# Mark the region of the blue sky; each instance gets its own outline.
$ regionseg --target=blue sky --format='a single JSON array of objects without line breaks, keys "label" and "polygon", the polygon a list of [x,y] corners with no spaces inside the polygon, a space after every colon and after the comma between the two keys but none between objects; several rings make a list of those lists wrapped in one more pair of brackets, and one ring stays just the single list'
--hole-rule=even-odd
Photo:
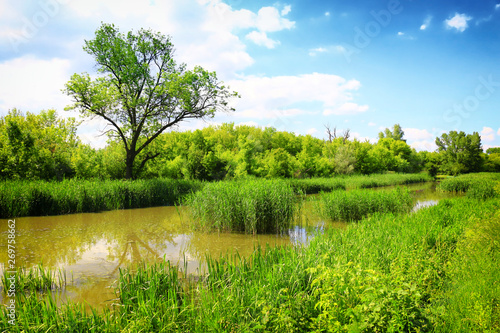
[{"label": "blue sky", "polygon": [[[243,97],[232,102],[237,112],[219,115],[208,121],[193,121],[182,125],[179,130],[200,128],[210,124],[226,122],[264,126],[325,138],[325,124],[340,131],[347,129],[358,139],[375,141],[380,130],[398,123],[403,127],[409,144],[418,150],[435,150],[435,137],[452,130],[481,133],[484,148],[500,145],[500,1],[436,1],[401,0],[377,1],[357,0],[305,1],[185,0],[181,1],[145,0],[139,1],[55,0],[0,1],[0,115],[5,115],[13,107],[32,112],[54,108],[63,116],[76,116],[62,109],[72,101],[60,91],[73,73],[94,72],[94,63],[82,48],[85,39],[92,39],[101,22],[114,23],[124,32],[141,28],[149,28],[171,36],[176,49],[176,59],[191,67],[198,65],[217,72],[220,78]],[[84,122],[79,131],[81,139],[97,147],[104,146],[104,138],[98,135],[105,125],[97,120]]]}]

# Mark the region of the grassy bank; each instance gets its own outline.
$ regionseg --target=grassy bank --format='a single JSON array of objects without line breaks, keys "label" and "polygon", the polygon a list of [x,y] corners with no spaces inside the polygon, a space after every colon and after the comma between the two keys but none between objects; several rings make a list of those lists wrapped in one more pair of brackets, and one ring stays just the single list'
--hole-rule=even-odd
[{"label": "grassy bank", "polygon": [[370,188],[384,186],[399,185],[403,185],[424,182],[433,181],[433,178],[428,175],[424,173],[412,174],[405,174],[390,173],[386,174],[381,174],[363,175],[348,177],[345,178],[346,184],[347,189],[357,189]]},{"label": "grassy bank", "polygon": [[120,209],[149,207],[175,204],[185,195],[202,187],[202,182],[196,181],[162,179],[127,181],[90,181],[73,179],[60,182],[29,181],[12,181],[0,182],[0,218],[11,218],[25,216],[36,216],[91,212]]},{"label": "grassy bank", "polygon": [[234,255],[207,259],[207,274],[200,279],[187,281],[168,263],[143,267],[135,271],[121,270],[117,291],[119,300],[114,308],[100,313],[85,310],[80,305],[66,305],[58,308],[55,301],[48,296],[44,302],[18,292],[17,327],[8,326],[5,307],[0,314],[0,328],[15,332],[73,332],[77,331],[122,332],[353,332],[494,332],[500,330],[500,247],[500,198],[481,200],[463,197],[443,200],[437,205],[406,215],[375,214],[343,230],[331,230],[317,236],[305,247],[258,248],[247,259]]},{"label": "grassy bank", "polygon": [[431,181],[433,181],[432,177],[422,173],[416,174],[399,174],[393,173],[391,174],[354,175],[348,176],[341,176],[330,178],[293,179],[289,180],[292,186],[306,194],[312,194],[322,192],[328,192],[340,189],[357,189],[378,187],[385,186],[410,184]]},{"label": "grassy bank", "polygon": [[[163,179],[126,181],[99,181],[71,179],[60,182],[32,181],[6,181],[0,182],[0,218],[11,218],[25,216],[32,216],[55,215],[132,208],[141,208],[174,204],[179,203],[184,195],[201,189],[205,183],[198,181]],[[328,192],[339,189],[364,188],[391,185],[397,185],[428,181],[433,180],[424,174],[376,174],[378,175],[361,176],[357,175],[346,177],[302,179],[289,179],[285,180],[297,193],[312,194],[310,193]],[[265,183],[266,179],[255,179],[241,182],[251,181],[255,184],[261,181]],[[231,184],[233,181],[223,181],[222,184]]]},{"label": "grassy bank", "polygon": [[477,173],[473,174],[468,174],[446,179],[440,182],[437,189],[441,191],[464,193],[469,197],[479,199],[484,199],[500,195],[500,173]]},{"label": "grassy bank", "polygon": [[390,191],[376,191],[361,189],[346,191],[334,191],[330,193],[322,193],[320,197],[318,206],[319,214],[325,218],[333,220],[352,221],[360,220],[369,215],[379,212],[406,213],[412,209],[413,205],[413,200],[408,189],[398,188]]},{"label": "grassy bank", "polygon": [[240,231],[253,234],[260,233],[281,233],[287,230],[295,215],[297,198],[296,193],[287,180],[249,180],[247,181],[231,181],[211,183],[205,185],[202,190],[190,195],[186,201],[192,215],[193,225],[196,229],[224,231]]}]

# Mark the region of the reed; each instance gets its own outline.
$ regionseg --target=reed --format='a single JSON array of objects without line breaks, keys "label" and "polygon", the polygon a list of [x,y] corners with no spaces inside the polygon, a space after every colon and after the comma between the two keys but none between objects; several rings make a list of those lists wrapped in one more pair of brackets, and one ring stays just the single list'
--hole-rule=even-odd
[{"label": "reed", "polygon": [[1,280],[3,293],[7,294],[8,290],[11,285],[15,286],[15,292],[44,292],[58,290],[62,289],[66,287],[67,281],[65,272],[59,269],[57,270],[53,270],[49,268],[45,268],[42,264],[40,264],[29,269],[23,268],[18,268],[14,271],[10,271],[4,270]]},{"label": "reed", "polygon": [[494,197],[500,194],[494,189],[500,185],[500,173],[477,173],[462,175],[452,178],[448,178],[440,182],[437,188],[438,190],[451,192],[466,193],[467,197],[478,199],[486,199]]},{"label": "reed", "polygon": [[190,207],[194,227],[198,229],[224,231],[239,231],[253,234],[260,233],[283,233],[288,229],[298,208],[296,193],[286,180],[245,180],[243,181],[233,181],[210,183],[205,185],[203,189],[190,195],[185,203]]},{"label": "reed", "polygon": [[290,179],[289,181],[291,185],[297,192],[307,194],[313,194],[321,192],[329,192],[335,190],[346,190],[346,182],[344,178],[311,178],[309,179]]},{"label": "reed", "polygon": [[89,212],[95,212],[107,210],[149,207],[178,204],[183,196],[202,187],[203,183],[196,181],[161,179],[126,181],[97,181],[72,179],[59,182],[31,181],[5,181],[0,183],[0,218],[11,218],[23,216],[31,216],[54,215]]},{"label": "reed", "polygon": [[352,189],[357,188],[357,189],[378,187],[383,186],[399,185],[403,185],[424,182],[433,181],[432,177],[428,175],[423,173],[413,174],[404,174],[389,173],[385,174],[380,174],[362,175],[346,177],[345,179],[347,188]]},{"label": "reed", "polygon": [[330,193],[323,193],[320,198],[318,209],[320,214],[324,217],[332,220],[353,221],[357,221],[369,215],[376,213],[402,213],[409,212],[413,205],[413,199],[410,194],[409,190],[401,188],[396,188],[395,190],[387,191],[358,190],[344,191],[334,191]]}]

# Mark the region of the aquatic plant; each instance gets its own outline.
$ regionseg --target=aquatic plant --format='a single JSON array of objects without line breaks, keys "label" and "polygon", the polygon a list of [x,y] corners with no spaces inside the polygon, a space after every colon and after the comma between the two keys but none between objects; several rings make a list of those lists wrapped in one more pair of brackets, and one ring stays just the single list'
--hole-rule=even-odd
[{"label": "aquatic plant", "polygon": [[202,187],[203,183],[198,181],[159,179],[128,181],[101,181],[72,179],[59,182],[33,181],[10,181],[0,182],[0,218],[11,218],[25,216],[32,216],[55,215],[121,209],[150,207],[154,206],[171,205],[179,202],[183,196]]},{"label": "aquatic plant", "polygon": [[288,229],[298,208],[296,193],[286,180],[244,180],[242,181],[231,181],[211,183],[205,185],[203,189],[190,195],[185,203],[191,211],[193,226],[198,229],[224,231],[238,231],[255,234],[260,233],[282,233]]},{"label": "aquatic plant", "polygon": [[320,204],[318,207],[319,213],[324,217],[332,220],[355,221],[359,220],[371,214],[378,213],[398,213],[409,212],[413,205],[413,200],[408,189],[398,188],[391,191],[358,190],[342,191],[334,191],[330,193],[323,193],[320,197]]},{"label": "aquatic plant", "polygon": [[479,199],[485,199],[493,197],[499,194],[495,191],[495,187],[500,183],[500,173],[476,173],[474,174],[468,174],[446,179],[440,182],[437,188],[438,190],[443,191],[465,193],[469,197]]}]

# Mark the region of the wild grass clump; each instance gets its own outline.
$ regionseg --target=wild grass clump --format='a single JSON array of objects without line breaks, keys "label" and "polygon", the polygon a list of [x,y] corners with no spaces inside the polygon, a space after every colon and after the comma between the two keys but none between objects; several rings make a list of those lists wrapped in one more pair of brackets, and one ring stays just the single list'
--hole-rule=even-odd
[{"label": "wild grass clump", "polygon": [[438,190],[450,192],[454,192],[463,193],[467,192],[467,191],[471,185],[472,180],[469,178],[461,177],[457,177],[455,178],[448,178],[440,182],[438,186],[437,187]]},{"label": "wild grass clump", "polygon": [[462,193],[466,193],[466,196],[477,199],[486,199],[494,197],[499,194],[496,188],[500,183],[500,174],[496,173],[478,173],[474,174],[461,175],[453,178],[448,178],[440,182],[437,188],[438,190],[443,191]]},{"label": "wild grass clump", "polygon": [[345,179],[341,178],[310,178],[308,179],[291,179],[290,182],[291,186],[298,192],[301,192],[305,194],[313,194],[321,192],[329,192],[335,190],[346,189],[346,183]]},{"label": "wild grass clump", "polygon": [[259,233],[283,233],[289,228],[298,208],[296,193],[286,180],[247,180],[245,181],[231,181],[211,183],[205,185],[203,189],[190,195],[186,202],[190,209],[192,216],[193,224],[196,229],[224,231],[237,231],[254,234]]},{"label": "wild grass clump", "polygon": [[60,182],[32,181],[10,181],[0,182],[0,218],[11,218],[25,216],[33,216],[54,215],[89,212],[95,212],[107,210],[150,207],[154,206],[171,205],[179,202],[183,196],[202,187],[202,183],[197,181],[162,179],[127,181],[100,181],[71,179]]},{"label": "wild grass clump", "polygon": [[376,187],[396,185],[401,185],[431,181],[434,180],[426,174],[373,174],[371,175],[362,175],[340,176],[329,178],[293,179],[289,180],[292,186],[306,194],[312,194],[322,192],[329,192],[341,189],[371,188]]},{"label": "wild grass clump", "polygon": [[[152,310],[156,309],[160,304],[163,308],[167,306],[176,312],[182,306],[184,295],[183,288],[179,273],[178,267],[170,265],[169,261],[149,265],[144,263],[135,268],[133,272],[129,269],[120,269],[120,274],[117,292],[121,305],[125,307],[127,311],[133,312],[139,310],[140,307],[146,305]],[[151,317],[154,317],[154,313],[151,313]]]},{"label": "wild grass clump", "polygon": [[345,177],[346,187],[350,189],[357,188],[370,188],[383,186],[400,185],[410,184],[430,181],[434,181],[429,175],[423,173],[415,174],[403,174],[389,173],[387,174],[381,174],[361,175],[355,176]]},{"label": "wild grass clump", "polygon": [[18,268],[14,271],[4,270],[1,281],[2,281],[2,289],[4,294],[6,295],[11,285],[15,286],[15,292],[45,292],[64,288],[66,285],[66,274],[61,270],[53,270],[45,267],[41,264],[40,264],[29,269],[23,268]]},{"label": "wild grass clump", "polygon": [[357,221],[369,215],[376,213],[402,213],[409,212],[413,206],[413,200],[408,189],[397,188],[397,189],[390,191],[355,190],[347,191],[334,191],[330,193],[323,193],[320,198],[320,214],[326,218],[333,220],[352,221]]}]

